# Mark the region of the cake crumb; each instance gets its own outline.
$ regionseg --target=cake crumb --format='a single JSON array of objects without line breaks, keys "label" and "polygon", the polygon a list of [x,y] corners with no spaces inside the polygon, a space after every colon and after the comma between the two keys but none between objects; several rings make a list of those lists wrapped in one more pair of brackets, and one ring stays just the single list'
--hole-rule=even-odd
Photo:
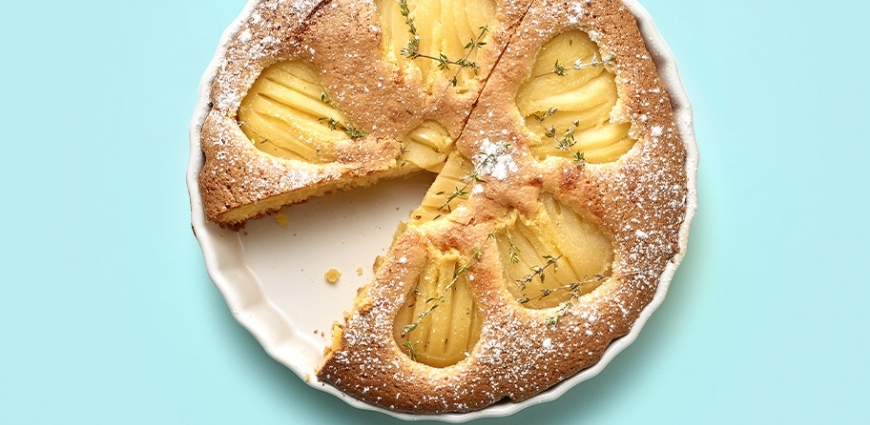
[{"label": "cake crumb", "polygon": [[284,229],[287,225],[289,220],[289,218],[286,214],[282,213],[279,213],[275,215],[275,219],[279,226],[283,227]]},{"label": "cake crumb", "polygon": [[356,272],[358,276],[362,276],[364,272],[364,271],[363,267],[358,267],[356,270]]},{"label": "cake crumb", "polygon": [[378,270],[383,264],[385,260],[386,260],[384,256],[378,255],[375,259],[372,266],[372,270],[376,273]]},{"label": "cake crumb", "polygon": [[327,271],[324,276],[327,282],[334,284],[335,283],[340,279],[341,273],[336,269],[332,268]]}]

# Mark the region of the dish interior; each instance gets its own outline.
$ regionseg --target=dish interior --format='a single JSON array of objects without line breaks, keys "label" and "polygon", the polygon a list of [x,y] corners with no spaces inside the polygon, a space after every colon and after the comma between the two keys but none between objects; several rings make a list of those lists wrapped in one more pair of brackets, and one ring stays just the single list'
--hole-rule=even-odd
[{"label": "dish interior", "polygon": [[[358,289],[373,279],[372,267],[377,256],[386,254],[399,221],[407,221],[411,210],[417,207],[434,178],[434,174],[423,172],[409,177],[382,181],[370,187],[335,193],[324,197],[315,198],[305,203],[283,208],[280,213],[247,223],[246,227],[237,233],[238,243],[243,253],[243,260],[261,288],[264,297],[271,305],[312,349],[321,352],[329,342],[331,325],[342,318],[345,310],[349,309]],[[337,270],[341,275],[335,283],[328,282],[325,275],[331,270]],[[310,365],[311,371],[318,365]]]}]

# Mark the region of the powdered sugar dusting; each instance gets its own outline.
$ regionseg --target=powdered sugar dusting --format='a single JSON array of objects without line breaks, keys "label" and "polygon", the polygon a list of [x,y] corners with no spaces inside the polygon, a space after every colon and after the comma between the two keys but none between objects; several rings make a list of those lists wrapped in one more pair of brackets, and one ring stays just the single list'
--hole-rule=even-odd
[{"label": "powdered sugar dusting", "polygon": [[580,21],[582,17],[584,12],[582,3],[578,1],[573,3],[569,7],[567,19],[568,19],[568,23],[572,25],[576,24]]},{"label": "powdered sugar dusting", "polygon": [[473,158],[476,164],[475,168],[479,176],[490,176],[500,181],[506,180],[510,175],[519,171],[519,169],[513,157],[510,152],[510,145],[505,142],[492,142],[488,139],[484,139],[481,145],[480,150]]}]

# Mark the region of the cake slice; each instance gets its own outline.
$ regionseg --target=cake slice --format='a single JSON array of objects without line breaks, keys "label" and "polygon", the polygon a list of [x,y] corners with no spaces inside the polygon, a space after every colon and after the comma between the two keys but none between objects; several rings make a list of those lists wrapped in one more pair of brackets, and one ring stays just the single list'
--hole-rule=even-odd
[{"label": "cake slice", "polygon": [[399,176],[423,169],[437,172],[452,149],[491,70],[528,5],[528,1],[483,0],[465,1],[370,1],[338,0],[314,2],[263,1],[257,5],[229,45],[211,89],[212,108],[203,126],[201,143],[206,162],[199,179],[207,219],[225,227],[240,228],[246,221],[277,211],[280,207],[337,190],[368,185],[382,178]]}]

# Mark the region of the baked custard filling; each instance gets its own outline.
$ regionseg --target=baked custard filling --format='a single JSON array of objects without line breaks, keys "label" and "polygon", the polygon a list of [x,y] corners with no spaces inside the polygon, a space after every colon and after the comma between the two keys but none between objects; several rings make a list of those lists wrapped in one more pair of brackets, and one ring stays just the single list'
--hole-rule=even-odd
[{"label": "baked custard filling", "polygon": [[277,63],[265,69],[255,81],[242,101],[237,116],[241,130],[258,149],[278,157],[316,163],[328,162],[319,153],[318,148],[326,144],[366,136],[366,131],[356,128],[344,114],[330,100],[321,78],[311,65],[299,60],[291,60]]},{"label": "baked custard filling", "polygon": [[613,65],[614,57],[601,54],[597,46],[586,33],[578,30],[571,30],[558,35],[543,46],[537,56],[528,79],[520,86],[516,95],[516,104],[528,130],[533,134],[532,152],[540,161],[549,157],[565,157],[592,163],[605,163],[615,161],[632,147],[635,142],[628,134],[631,124],[615,122],[611,119],[611,114],[619,99],[614,75],[608,68]]},{"label": "baked custard filling", "polygon": [[525,307],[535,309],[553,308],[590,292],[602,284],[611,274],[614,251],[612,243],[596,225],[549,195],[541,197],[537,213],[534,217],[525,217],[513,209],[500,224],[496,237],[506,288],[517,301]]},{"label": "baked custard filling", "polygon": [[466,271],[461,264],[463,260],[455,249],[443,253],[430,246],[426,265],[402,307],[398,311],[394,324],[394,337],[397,344],[412,360],[434,367],[445,367],[453,365],[466,358],[479,339],[482,322],[468,278]]},{"label": "baked custard filling", "polygon": [[426,120],[419,126],[407,134],[404,139],[403,147],[402,160],[412,164],[420,168],[436,173],[442,170],[449,154],[453,147],[453,140],[445,128],[437,122],[432,120]]},{"label": "baked custard filling", "polygon": [[410,225],[419,226],[432,221],[438,220],[447,216],[455,210],[461,208],[475,189],[475,185],[479,182],[470,177],[473,171],[472,163],[457,152],[454,151],[448,158],[442,169],[424,196],[420,206],[410,213]]},{"label": "baked custard filling", "polygon": [[459,62],[463,61],[468,65],[477,61],[478,48],[486,45],[489,31],[496,22],[496,5],[494,0],[376,0],[382,34],[383,51],[387,59],[403,68],[419,72],[430,94],[437,83],[447,81],[456,87],[459,93],[466,91],[465,83],[476,78],[477,70],[474,66],[461,66]]}]

